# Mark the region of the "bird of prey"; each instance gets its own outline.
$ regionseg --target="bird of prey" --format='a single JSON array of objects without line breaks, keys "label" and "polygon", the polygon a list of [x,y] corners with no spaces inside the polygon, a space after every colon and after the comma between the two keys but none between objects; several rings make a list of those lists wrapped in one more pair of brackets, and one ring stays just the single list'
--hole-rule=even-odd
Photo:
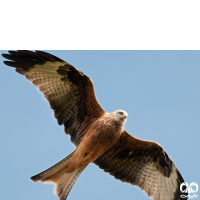
[{"label": "bird of prey", "polygon": [[64,129],[65,133],[70,135],[72,143],[76,146],[76,150],[54,166],[39,174],[31,177],[31,181],[51,182],[56,185],[55,193],[60,200],[65,200],[74,184],[79,176],[89,163],[93,163],[97,165],[106,172],[120,180],[137,186],[142,190],[150,197],[155,200],[172,200],[187,199],[187,194],[182,192],[179,187],[184,181],[180,173],[171,159],[159,144],[155,142],[147,141],[136,138],[126,132],[124,128],[128,115],[126,111],[120,110],[109,113],[105,112],[99,104],[96,98],[92,81],[90,78],[70,64],[55,56],[41,51],[28,51],[20,50],[18,51],[9,51],[9,54],[2,54],[3,57],[12,61],[3,61],[7,65],[16,68],[16,71],[24,76],[35,85],[48,101],[53,111],[59,125],[64,125]]}]

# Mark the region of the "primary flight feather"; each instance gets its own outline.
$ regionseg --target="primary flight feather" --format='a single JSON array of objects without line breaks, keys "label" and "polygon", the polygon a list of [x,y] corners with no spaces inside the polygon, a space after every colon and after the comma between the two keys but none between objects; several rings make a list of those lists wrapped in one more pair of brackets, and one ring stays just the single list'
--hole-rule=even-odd
[{"label": "primary flight feather", "polygon": [[137,186],[146,192],[148,196],[155,200],[174,200],[185,199],[180,190],[180,184],[184,182],[183,178],[174,164],[167,154],[160,145],[155,142],[141,140],[134,137],[127,133],[124,128],[128,115],[125,111],[119,110],[109,113],[105,112],[101,107],[98,102],[95,95],[93,84],[90,78],[68,63],[53,55],[40,51],[26,51],[21,50],[17,51],[9,51],[9,54],[2,54],[3,57],[12,61],[3,61],[7,65],[16,68],[17,72],[23,75],[36,86],[48,101],[51,107],[54,111],[54,115],[57,120],[59,125],[64,125],[65,129],[65,133],[70,135],[72,143],[76,146],[76,150],[64,159],[52,167],[41,173],[30,178],[33,181],[52,182],[56,184],[56,188],[55,192],[60,200],[65,200],[74,184],[81,173],[89,163],[94,163],[106,172],[123,182],[130,183]]}]

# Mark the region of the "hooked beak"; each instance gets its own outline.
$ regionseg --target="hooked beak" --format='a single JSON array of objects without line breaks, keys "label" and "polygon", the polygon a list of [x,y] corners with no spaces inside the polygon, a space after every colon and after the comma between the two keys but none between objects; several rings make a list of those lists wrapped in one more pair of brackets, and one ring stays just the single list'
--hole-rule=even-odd
[{"label": "hooked beak", "polygon": [[124,114],[122,116],[125,120],[128,116]]}]

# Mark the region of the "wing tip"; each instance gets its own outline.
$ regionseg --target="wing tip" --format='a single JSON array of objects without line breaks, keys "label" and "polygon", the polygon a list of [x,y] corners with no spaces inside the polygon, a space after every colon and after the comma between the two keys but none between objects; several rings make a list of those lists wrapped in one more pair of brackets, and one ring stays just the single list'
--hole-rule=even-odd
[{"label": "wing tip", "polygon": [[4,64],[11,67],[15,67],[12,65],[16,62],[10,61],[3,61]]},{"label": "wing tip", "polygon": [[36,182],[41,179],[40,178],[38,175],[36,175],[31,177],[30,178],[31,181]]},{"label": "wing tip", "polygon": [[43,64],[48,61],[56,62],[54,61],[64,62],[63,60],[49,53],[43,52],[44,51],[39,51],[35,50],[35,51],[21,50],[19,50],[15,51],[8,51],[8,54],[4,53],[2,54],[2,58],[3,57],[10,60],[16,61],[18,62],[14,62],[6,61],[6,64],[5,62],[3,63],[9,66],[15,67],[19,67],[15,65],[17,64],[21,64],[23,63],[27,65]]},{"label": "wing tip", "polygon": [[7,59],[7,55],[10,55],[8,54],[3,53],[2,56],[3,57]]}]

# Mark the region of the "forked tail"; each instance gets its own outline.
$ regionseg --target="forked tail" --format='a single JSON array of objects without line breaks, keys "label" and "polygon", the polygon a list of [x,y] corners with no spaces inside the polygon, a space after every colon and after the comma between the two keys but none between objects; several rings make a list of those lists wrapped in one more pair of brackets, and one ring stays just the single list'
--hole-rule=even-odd
[{"label": "forked tail", "polygon": [[65,200],[74,184],[81,173],[85,168],[85,167],[82,168],[78,170],[76,170],[69,172],[66,171],[66,168],[70,163],[72,159],[72,156],[74,152],[72,152],[72,153],[55,165],[41,173],[30,178],[33,182],[39,181],[47,183],[48,182],[52,182],[55,184],[56,184],[55,194],[59,197],[60,200]]}]

